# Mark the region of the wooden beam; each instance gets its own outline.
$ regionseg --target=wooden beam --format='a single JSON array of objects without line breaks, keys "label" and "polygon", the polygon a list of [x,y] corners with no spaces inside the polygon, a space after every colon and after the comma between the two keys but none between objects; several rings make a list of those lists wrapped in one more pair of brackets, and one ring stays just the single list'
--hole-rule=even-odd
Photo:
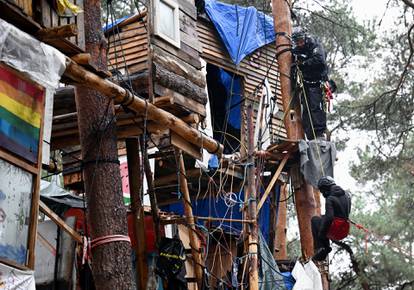
[{"label": "wooden beam", "polygon": [[78,29],[76,23],[71,23],[73,24],[69,24],[55,27],[47,28],[42,29],[38,31],[36,35],[39,40],[44,41],[50,40],[53,39],[60,39],[68,37],[77,36],[78,34]]},{"label": "wooden beam", "polygon": [[151,212],[153,219],[155,233],[156,245],[158,246],[161,238],[160,235],[160,223],[159,210],[157,201],[157,197],[155,193],[154,184],[154,180],[153,175],[150,164],[147,151],[146,144],[144,144],[144,139],[141,135],[140,140],[140,144],[143,157],[144,164],[143,164],[145,175],[147,180],[149,199],[150,197]]},{"label": "wooden beam", "polygon": [[[159,177],[155,179],[154,184],[155,187],[158,187],[166,185],[173,183],[177,183],[178,182],[176,173],[175,173],[168,175]],[[189,169],[186,173],[187,178],[192,177],[198,176],[202,173],[200,173],[201,169],[195,168],[191,168],[193,169]]]},{"label": "wooden beam", "polygon": [[187,116],[181,118],[184,122],[192,124],[198,124],[200,122],[200,118],[199,114],[193,113],[192,113]]},{"label": "wooden beam", "polygon": [[288,259],[287,250],[286,236],[287,214],[287,184],[283,184],[285,185],[281,186],[280,195],[278,204],[277,217],[276,233],[274,243],[277,250],[274,254],[275,259],[280,260],[284,260]]},{"label": "wooden beam", "polygon": [[42,243],[43,243],[44,247],[48,249],[53,256],[56,256],[56,248],[42,235],[38,231],[37,236],[38,240]]},{"label": "wooden beam", "polygon": [[251,220],[237,219],[219,218],[210,217],[194,216],[194,219],[198,219],[202,220],[211,221],[230,222],[248,223],[252,223],[256,221],[255,220]]},{"label": "wooden beam", "polygon": [[102,93],[109,98],[113,99],[117,102],[123,104],[128,108],[135,112],[139,113],[146,112],[149,119],[153,120],[162,126],[164,126],[170,129],[191,143],[200,147],[202,147],[211,153],[220,155],[223,150],[223,145],[222,145],[214,139],[204,135],[200,132],[190,126],[182,120],[172,114],[158,108],[144,99],[134,95],[132,93],[108,80],[104,79],[80,66],[68,58],[67,59],[67,64],[64,76],[73,80],[75,84],[80,85],[100,91]]},{"label": "wooden beam", "polygon": [[282,171],[288,159],[290,154],[288,153],[287,153],[282,160],[279,165],[278,168],[273,176],[266,189],[257,207],[257,208],[258,213],[266,200],[273,187]]},{"label": "wooden beam", "polygon": [[200,246],[197,241],[196,234],[195,222],[193,214],[190,195],[187,182],[185,167],[183,156],[180,150],[176,149],[175,151],[177,162],[179,166],[180,184],[181,188],[180,189],[183,195],[183,201],[184,211],[187,218],[187,223],[190,229],[189,228],[190,243],[192,256],[194,260],[195,272],[199,289],[201,289],[202,282],[203,276],[203,269],[204,263],[201,256],[200,250]]},{"label": "wooden beam", "polygon": [[83,243],[82,236],[78,233],[68,225],[52,210],[43,202],[39,200],[39,206],[41,211],[46,215],[58,226],[70,235],[73,239],[79,243]]},{"label": "wooden beam", "polygon": [[195,159],[202,160],[202,155],[201,148],[199,148],[190,143],[186,140],[177,134],[173,132],[172,131],[170,137],[171,145],[172,145],[180,149],[189,155],[195,158]]},{"label": "wooden beam", "polygon": [[81,65],[86,65],[91,63],[91,54],[89,53],[81,53],[76,55],[75,55],[71,57],[72,60]]},{"label": "wooden beam", "polygon": [[147,285],[148,275],[147,261],[144,219],[144,210],[142,196],[141,171],[139,151],[140,150],[138,138],[128,138],[125,140],[127,152],[128,173],[130,194],[131,198],[131,207],[134,219],[133,220],[136,241],[136,245],[135,249],[136,253],[137,286],[139,285],[138,289],[145,289]]},{"label": "wooden beam", "polygon": [[245,194],[245,203],[247,203],[248,219],[256,221],[255,222],[248,224],[248,245],[249,267],[249,290],[259,290],[258,259],[258,229],[257,216],[258,210],[257,203],[256,180],[255,174],[256,170],[254,154],[254,140],[253,107],[251,103],[247,107],[246,122],[247,120],[247,164],[249,164],[246,171],[247,184]]}]

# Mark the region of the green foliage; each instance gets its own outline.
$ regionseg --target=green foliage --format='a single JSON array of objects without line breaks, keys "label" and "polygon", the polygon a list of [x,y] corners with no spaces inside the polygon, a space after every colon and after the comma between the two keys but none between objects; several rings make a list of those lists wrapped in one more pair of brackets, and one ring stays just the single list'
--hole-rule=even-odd
[{"label": "green foliage", "polygon": [[[412,8],[408,9],[400,2],[391,2],[400,7],[402,17],[396,18],[396,22],[389,32],[380,36],[376,36],[374,22],[361,24],[356,21],[349,6],[350,1],[295,1],[294,10],[298,16],[297,22],[311,33],[319,37],[327,50],[332,75],[347,96],[335,109],[334,124],[345,130],[357,130],[365,140],[370,140],[367,146],[358,150],[358,162],[352,165],[352,175],[367,189],[354,194],[352,219],[362,224],[372,232],[368,241],[368,252],[365,251],[365,232],[354,229],[346,244],[351,246],[359,271],[357,276],[354,266],[344,267],[335,274],[332,289],[363,289],[362,284],[365,281],[370,289],[414,289],[414,269],[413,265],[414,235],[414,224],[412,220],[414,213],[414,93],[412,84],[414,81],[409,40],[413,33],[409,29],[412,24]],[[340,253],[333,261],[337,262],[350,254],[339,248]],[[342,140],[339,147],[343,147],[346,140]]]}]

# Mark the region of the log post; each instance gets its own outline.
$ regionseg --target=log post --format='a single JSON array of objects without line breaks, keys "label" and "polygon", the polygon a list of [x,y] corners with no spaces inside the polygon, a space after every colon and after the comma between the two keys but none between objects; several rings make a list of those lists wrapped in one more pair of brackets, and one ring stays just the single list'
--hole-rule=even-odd
[{"label": "log post", "polygon": [[196,237],[195,226],[195,222],[193,214],[191,200],[187,180],[185,166],[183,156],[181,151],[175,148],[175,153],[177,161],[179,168],[179,173],[180,189],[183,195],[183,202],[184,210],[188,225],[190,229],[189,232],[191,252],[194,260],[194,264],[195,272],[197,280],[198,288],[201,289],[202,282],[203,276],[203,270],[204,264],[201,255],[200,250],[200,246],[198,242]]},{"label": "log post", "polygon": [[277,222],[275,240],[274,244],[277,250],[274,254],[275,260],[287,260],[288,257],[287,254],[286,231],[287,219],[287,184],[281,185],[279,201],[278,200]]},{"label": "log post", "polygon": [[277,215],[279,210],[278,205],[278,200],[276,192],[272,192],[269,196],[270,200],[270,204],[269,223],[269,249],[273,256],[275,257],[277,251],[279,251],[279,250],[276,245],[276,235],[278,222]]},{"label": "log post", "polygon": [[[83,173],[88,206],[87,219],[89,223],[90,235],[92,240],[114,235],[128,236],[126,207],[123,203],[122,189],[117,147],[116,126],[113,101],[94,89],[81,84],[76,87],[75,97],[78,116],[78,122],[83,164]],[[92,271],[96,289],[104,290],[121,289],[133,289],[132,280],[131,245],[125,241],[116,241],[108,243],[104,243],[92,249]],[[91,54],[92,59],[100,69],[106,70],[107,66],[106,51],[106,41],[103,35],[100,21],[101,9],[99,0],[86,0],[84,4],[84,15],[86,51]]]},{"label": "log post", "polygon": [[151,168],[148,156],[146,145],[143,137],[141,135],[140,139],[141,147],[144,163],[144,168],[145,174],[147,181],[149,198],[150,198],[151,211],[153,219],[154,227],[156,242],[158,248],[161,239],[160,234],[160,221],[158,204],[156,195],[155,194],[153,174]]},{"label": "log post", "polygon": [[256,170],[254,156],[254,145],[253,112],[253,107],[251,103],[247,107],[247,144],[247,173],[246,171],[247,183],[245,197],[245,203],[247,203],[248,209],[248,219],[253,221],[253,223],[248,224],[248,256],[250,261],[249,276],[249,290],[259,290],[258,269],[258,234],[257,211],[257,198],[255,178],[255,172]]},{"label": "log post", "polygon": [[[291,46],[290,37],[292,30],[290,9],[291,4],[291,0],[272,0],[272,9],[274,20],[274,29],[277,34],[276,41],[276,49],[280,75],[281,91],[283,107],[284,112],[289,112],[284,114],[284,122],[287,133],[289,139],[296,140],[305,138],[301,122],[300,109],[298,105],[291,111],[291,81],[290,77],[292,60],[292,56],[290,50],[284,51]],[[315,209],[316,209],[314,196],[312,187],[301,178],[300,186],[295,188],[295,196],[302,250],[302,257],[306,260],[312,256],[314,252],[313,245],[313,240],[310,219],[316,214]]]},{"label": "log post", "polygon": [[133,215],[133,220],[136,242],[135,250],[136,254],[136,280],[138,289],[145,289],[147,284],[148,276],[145,234],[145,218],[143,205],[141,171],[139,151],[139,143],[137,138],[127,138],[126,141],[129,186],[131,199],[131,207]]},{"label": "log post", "polygon": [[318,189],[313,188],[313,192],[315,200],[316,206],[316,213],[319,217],[321,214],[321,199],[320,195],[321,195]]},{"label": "log post", "polygon": [[72,23],[73,24],[69,24],[56,27],[46,28],[39,30],[36,34],[39,40],[44,41],[56,39],[60,39],[68,37],[76,36],[78,34],[78,30],[76,24]]}]

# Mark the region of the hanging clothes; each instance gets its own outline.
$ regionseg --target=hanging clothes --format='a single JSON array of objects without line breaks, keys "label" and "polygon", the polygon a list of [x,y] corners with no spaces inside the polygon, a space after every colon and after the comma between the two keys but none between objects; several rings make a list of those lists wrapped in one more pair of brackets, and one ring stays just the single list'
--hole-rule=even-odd
[{"label": "hanging clothes", "polygon": [[303,266],[299,261],[297,261],[292,271],[292,276],[295,278],[296,282],[292,290],[323,290],[321,277],[318,269],[314,263],[310,261]]},{"label": "hanging clothes", "polygon": [[313,287],[312,289],[315,290],[323,290],[322,283],[321,275],[318,269],[311,259],[309,262],[304,265],[304,268],[307,275],[312,281]]},{"label": "hanging clothes", "polygon": [[334,143],[328,141],[316,139],[316,140],[307,141],[303,140],[299,140],[300,164],[300,169],[306,181],[314,187],[317,188],[318,180],[323,176],[329,176],[333,177],[333,170],[336,157],[336,147]]},{"label": "hanging clothes", "polygon": [[306,272],[302,264],[298,261],[297,261],[292,271],[292,275],[295,279],[296,281],[293,290],[313,290],[313,283],[306,273]]}]

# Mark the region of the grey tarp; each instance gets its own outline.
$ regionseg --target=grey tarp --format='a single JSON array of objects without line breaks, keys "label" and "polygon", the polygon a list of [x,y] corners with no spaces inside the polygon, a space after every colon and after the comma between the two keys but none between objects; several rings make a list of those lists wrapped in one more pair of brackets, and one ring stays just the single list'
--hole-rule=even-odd
[{"label": "grey tarp", "polygon": [[40,199],[49,207],[55,212],[60,215],[61,215],[67,210],[71,208],[84,208],[84,203],[83,199],[75,195],[64,189],[59,186],[56,177],[57,176],[53,176],[52,181],[50,182],[43,180],[41,182]]},{"label": "grey tarp", "polygon": [[333,173],[334,164],[336,157],[336,148],[335,143],[323,140],[318,139],[309,141],[301,140],[299,141],[300,163],[300,169],[306,181],[317,189],[317,184],[319,179],[323,176],[329,176],[333,177]]},{"label": "grey tarp", "polygon": [[276,262],[263,236],[260,231],[259,236],[259,261],[260,265],[259,272],[259,290],[286,290],[286,288],[282,274],[280,272]]}]

